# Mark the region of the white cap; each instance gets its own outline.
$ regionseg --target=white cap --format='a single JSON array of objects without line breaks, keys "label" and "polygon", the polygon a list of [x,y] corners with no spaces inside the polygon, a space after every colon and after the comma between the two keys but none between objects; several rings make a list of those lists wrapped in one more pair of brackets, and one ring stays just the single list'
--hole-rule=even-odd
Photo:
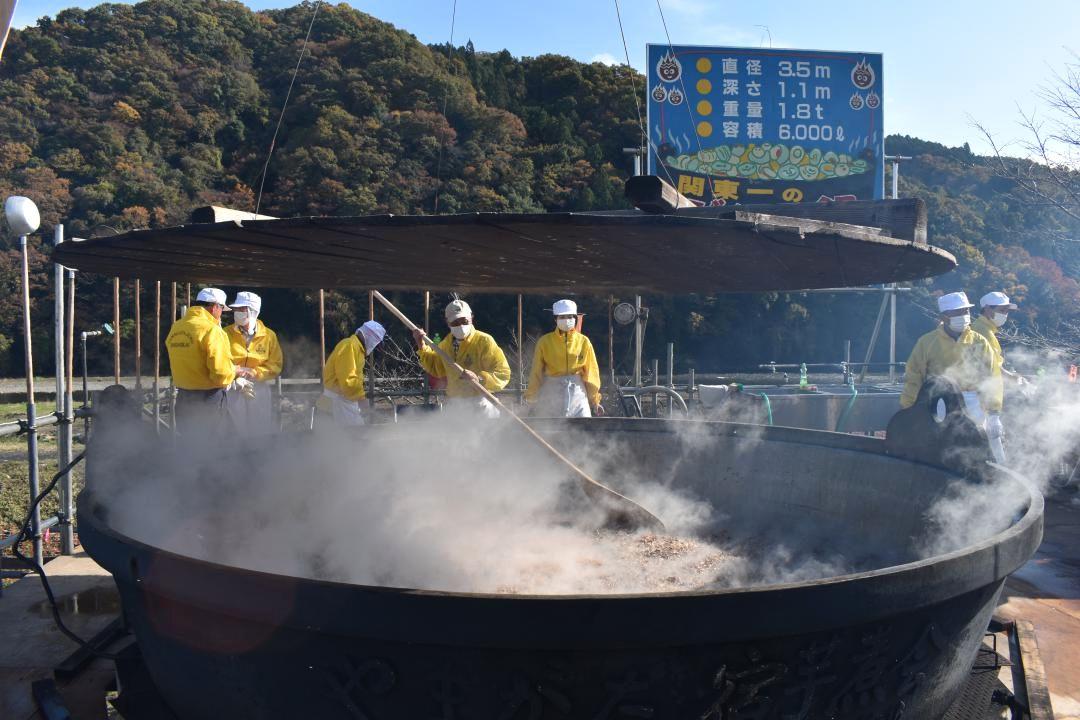
[{"label": "white cap", "polygon": [[1009,297],[1005,293],[996,291],[985,294],[980,300],[980,307],[1004,307],[1011,310],[1017,309],[1017,305],[1011,302]]},{"label": "white cap", "polygon": [[939,297],[937,301],[939,312],[942,313],[955,310],[971,308],[973,305],[969,303],[966,293],[961,291],[947,294]]},{"label": "white cap", "polygon": [[231,305],[232,308],[246,307],[258,314],[261,309],[261,297],[253,292],[247,291],[241,291],[237,293],[235,298]]},{"label": "white cap", "polygon": [[451,322],[460,318],[465,317],[472,318],[473,314],[471,308],[468,303],[462,300],[454,300],[447,305],[445,309],[445,316],[447,321]]},{"label": "white cap", "polygon": [[378,322],[372,320],[366,322],[357,329],[356,333],[362,337],[366,353],[369,355],[383,339],[386,333],[385,328]]},{"label": "white cap", "polygon": [[552,307],[552,311],[555,316],[568,315],[577,315],[577,304],[573,301],[568,299],[564,299],[555,302]]},{"label": "white cap", "polygon": [[226,309],[230,309],[226,304],[227,297],[223,290],[215,288],[204,288],[197,293],[196,302],[210,302],[222,305]]}]

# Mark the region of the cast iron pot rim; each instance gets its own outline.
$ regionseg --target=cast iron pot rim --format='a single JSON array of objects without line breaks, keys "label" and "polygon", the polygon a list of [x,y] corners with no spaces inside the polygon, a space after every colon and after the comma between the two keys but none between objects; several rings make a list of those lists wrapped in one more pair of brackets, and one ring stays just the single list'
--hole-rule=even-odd
[{"label": "cast iron pot rim", "polygon": [[[555,603],[587,600],[624,601],[658,598],[675,599],[743,595],[784,591],[799,588],[818,587],[844,584],[871,578],[897,575],[975,554],[1023,534],[1042,517],[1044,506],[1044,498],[1029,481],[1006,467],[994,465],[995,469],[1028,492],[1028,504],[1023,516],[1004,530],[977,543],[946,553],[911,562],[868,571],[798,582],[711,590],[697,590],[650,593],[575,594],[548,594],[542,595],[465,592],[369,585],[285,575],[224,564],[181,554],[141,542],[106,526],[99,515],[92,490],[86,489],[79,496],[80,515],[88,518],[98,532],[117,542],[140,550],[168,557],[186,563],[209,567],[230,573],[241,573],[273,581],[300,581],[320,586],[376,593],[486,600],[521,601]],[[1001,578],[1012,572],[1013,568],[1001,574]],[[85,508],[94,508],[88,512],[81,512]]]}]

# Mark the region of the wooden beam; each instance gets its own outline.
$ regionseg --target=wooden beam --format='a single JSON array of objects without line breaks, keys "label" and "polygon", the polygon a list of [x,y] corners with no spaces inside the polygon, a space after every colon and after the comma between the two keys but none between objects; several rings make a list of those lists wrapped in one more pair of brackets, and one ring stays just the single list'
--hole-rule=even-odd
[{"label": "wooden beam", "polygon": [[191,223],[213,223],[231,221],[268,220],[276,218],[272,216],[264,215],[217,206],[204,206],[195,209],[191,212],[190,219]]},{"label": "wooden beam", "polygon": [[629,178],[625,184],[625,196],[640,210],[652,213],[669,213],[680,209],[697,207],[694,202],[682,195],[675,188],[658,176],[642,175]]}]

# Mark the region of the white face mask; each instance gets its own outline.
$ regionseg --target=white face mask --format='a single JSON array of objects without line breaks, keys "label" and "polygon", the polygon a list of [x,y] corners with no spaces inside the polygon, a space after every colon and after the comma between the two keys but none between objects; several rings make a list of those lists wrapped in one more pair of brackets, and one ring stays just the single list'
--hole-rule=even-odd
[{"label": "white face mask", "polygon": [[948,327],[954,332],[959,333],[966,329],[970,324],[970,313],[958,316],[952,316],[948,318]]},{"label": "white face mask", "polygon": [[469,336],[473,330],[471,323],[464,325],[450,327],[453,337],[459,340],[463,340]]},{"label": "white face mask", "polygon": [[992,317],[992,321],[996,327],[1000,327],[1004,325],[1008,317],[1008,313],[999,313],[995,312]]},{"label": "white face mask", "polygon": [[246,310],[238,309],[234,311],[234,323],[238,329],[248,333],[252,333],[256,325],[257,316]]},{"label": "white face mask", "polygon": [[557,327],[564,332],[568,332],[575,329],[577,321],[576,318],[559,318],[557,321]]}]

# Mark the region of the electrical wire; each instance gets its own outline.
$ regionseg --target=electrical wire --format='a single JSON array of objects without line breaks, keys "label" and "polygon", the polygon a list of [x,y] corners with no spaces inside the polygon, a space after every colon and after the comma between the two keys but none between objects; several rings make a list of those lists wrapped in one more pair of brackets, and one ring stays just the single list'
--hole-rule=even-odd
[{"label": "electrical wire", "polygon": [[96,656],[104,659],[115,660],[118,656],[100,650],[80,637],[67,627],[62,618],[55,597],[44,568],[33,559],[26,556],[19,550],[19,544],[34,537],[30,525],[35,509],[53,490],[60,479],[66,475],[85,458],[85,450],[76,456],[69,464],[55,474],[48,484],[31,503],[26,517],[20,527],[19,534],[12,548],[13,554],[36,573],[39,577],[51,609],[53,620],[60,632],[84,649]]},{"label": "electrical wire", "polygon": [[[679,79],[681,88],[683,92],[684,103],[686,107],[690,121],[690,126],[697,143],[699,154],[703,150],[701,142],[701,137],[697,130],[693,112],[685,84],[685,73],[680,73]],[[658,9],[667,41],[669,52],[674,59],[675,56],[673,46],[664,15],[661,4],[661,0],[656,0],[657,7]],[[707,168],[705,172],[710,188],[713,186],[713,176]]]},{"label": "electrical wire", "polygon": [[[436,178],[437,182],[434,200],[434,214],[438,216],[439,208],[439,197],[442,183],[441,170],[445,143],[445,139],[440,139],[437,167],[437,174]],[[453,0],[449,40],[448,45],[448,74],[452,76],[453,64],[452,56],[453,54],[453,40],[456,21],[456,14],[457,0]],[[450,88],[450,84],[448,80],[444,96],[442,111],[443,118],[445,119],[448,106],[448,99]]]},{"label": "electrical wire", "polygon": [[652,140],[644,125],[640,108],[640,101],[634,77],[634,71],[630,61],[628,47],[622,21],[619,0],[614,0],[620,34],[624,50],[628,75],[632,87],[636,113],[641,134],[647,145],[657,159],[657,166],[663,171],[672,187],[677,186],[668,169],[662,161],[658,148]]},{"label": "electrical wire", "polygon": [[275,148],[277,139],[300,66],[302,62],[322,0],[316,0],[314,11],[295,67],[289,85],[268,151],[267,157],[261,175],[255,210],[255,214],[259,214],[264,187],[269,165]]}]

